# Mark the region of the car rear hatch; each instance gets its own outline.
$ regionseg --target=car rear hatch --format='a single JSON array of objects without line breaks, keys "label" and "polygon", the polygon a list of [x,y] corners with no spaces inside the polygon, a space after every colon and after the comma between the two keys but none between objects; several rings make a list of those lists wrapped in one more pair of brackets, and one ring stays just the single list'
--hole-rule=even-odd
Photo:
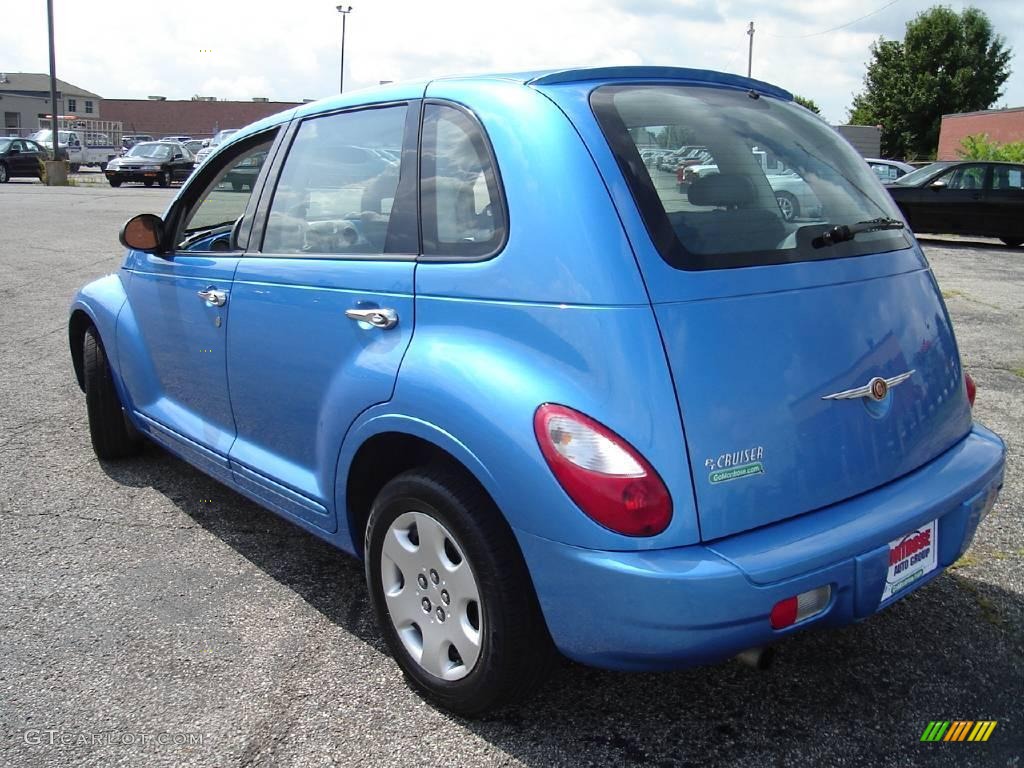
[{"label": "car rear hatch", "polygon": [[[867,165],[821,120],[768,91],[737,87],[610,82],[595,89],[552,85],[546,91],[573,119],[607,178],[644,274],[677,390],[704,541],[760,527],[854,497],[909,473],[948,449],[970,431],[971,417],[953,333],[934,278],[909,232],[900,228],[900,214]],[[648,168],[636,157],[646,143],[672,146],[673,142],[706,146],[715,159],[716,173],[679,191],[673,174]],[[763,152],[804,181],[806,210],[789,220],[764,172]],[[826,242],[833,227],[877,219],[877,229]]]}]

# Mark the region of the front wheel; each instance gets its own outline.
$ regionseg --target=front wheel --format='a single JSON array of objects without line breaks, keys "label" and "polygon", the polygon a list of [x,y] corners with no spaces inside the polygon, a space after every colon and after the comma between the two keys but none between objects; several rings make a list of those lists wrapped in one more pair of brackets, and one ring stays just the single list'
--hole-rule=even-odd
[{"label": "front wheel", "polygon": [[158,179],[158,183],[161,188],[165,188],[170,186],[170,173],[165,171],[159,174]]},{"label": "front wheel", "polygon": [[154,183],[154,179],[144,179],[143,183],[145,187],[152,187]]},{"label": "front wheel", "polygon": [[1008,246],[1013,247],[1018,247],[1024,244],[1024,238],[1000,238],[1001,241]]},{"label": "front wheel", "polygon": [[792,222],[799,214],[799,206],[795,197],[791,194],[787,192],[777,192],[775,195],[777,203],[779,207],[783,217],[786,222]]},{"label": "front wheel", "polygon": [[0,163],[0,183],[7,183],[10,178],[9,171],[7,167],[4,163]]},{"label": "front wheel", "polygon": [[69,167],[70,172],[73,173],[78,173],[80,169],[80,164],[76,163],[71,163]]},{"label": "front wheel", "polygon": [[104,348],[94,327],[86,330],[83,341],[83,367],[86,401],[90,435],[95,454],[101,459],[117,459],[137,455],[142,449],[142,440],[139,434],[128,421],[114,383],[112,374]]},{"label": "front wheel", "polygon": [[109,178],[108,181],[111,187],[119,187],[122,183],[122,179],[113,178]]},{"label": "front wheel", "polygon": [[484,491],[461,474],[442,466],[403,473],[385,485],[375,501],[366,528],[366,573],[371,603],[389,648],[411,685],[437,704],[462,716],[473,716],[506,705],[534,691],[546,676],[555,653],[535,596],[531,580],[509,526]]},{"label": "front wheel", "polygon": [[107,168],[107,163],[102,161],[99,165],[100,172],[101,172],[105,173]]}]

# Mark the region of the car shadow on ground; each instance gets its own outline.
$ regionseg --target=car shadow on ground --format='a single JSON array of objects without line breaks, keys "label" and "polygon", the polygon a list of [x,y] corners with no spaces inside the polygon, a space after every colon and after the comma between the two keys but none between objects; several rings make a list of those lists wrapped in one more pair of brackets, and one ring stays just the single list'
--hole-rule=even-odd
[{"label": "car shadow on ground", "polygon": [[[1020,706],[1024,693],[1024,598],[968,574],[969,569],[953,569],[869,621],[841,629],[803,633],[777,644],[774,666],[758,672],[731,661],[711,667],[662,673],[620,673],[591,669],[564,660],[535,698],[477,721],[447,716],[525,765],[710,765],[949,764],[1014,765],[1024,751]],[[372,621],[360,562],[274,515],[156,447],[148,445],[141,458],[102,465],[105,473],[120,484],[156,489],[202,527],[325,616],[381,654],[388,654]],[[920,737],[929,720],[999,720],[989,743],[965,745],[921,743]]]}]

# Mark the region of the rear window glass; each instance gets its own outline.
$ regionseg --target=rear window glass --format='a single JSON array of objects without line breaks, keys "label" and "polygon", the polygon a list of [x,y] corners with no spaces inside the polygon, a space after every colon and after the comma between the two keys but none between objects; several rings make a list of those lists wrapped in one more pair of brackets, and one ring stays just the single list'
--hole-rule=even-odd
[{"label": "rear window glass", "polygon": [[[859,233],[854,240],[817,248],[811,242],[831,227],[884,218],[903,218],[869,166],[832,128],[804,109],[772,97],[752,95],[740,90],[694,86],[639,85],[598,87],[591,96],[592,108],[625,176],[655,246],[670,265],[691,270],[731,268],[854,256],[906,248],[911,242],[906,231],[892,230]],[[662,151],[660,163],[642,158],[647,151]]]}]

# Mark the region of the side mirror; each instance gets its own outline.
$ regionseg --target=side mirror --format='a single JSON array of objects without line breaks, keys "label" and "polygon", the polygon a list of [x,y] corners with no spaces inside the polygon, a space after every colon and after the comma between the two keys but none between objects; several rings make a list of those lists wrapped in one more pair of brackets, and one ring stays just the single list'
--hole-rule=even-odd
[{"label": "side mirror", "polygon": [[16,148],[17,147],[12,147],[9,151],[9,155],[13,155],[20,154],[20,149]]},{"label": "side mirror", "polygon": [[930,184],[929,187],[934,190],[939,190],[947,188],[947,183],[944,181],[935,181]]},{"label": "side mirror", "polygon": [[157,253],[160,249],[163,238],[164,222],[160,217],[154,214],[144,213],[135,216],[128,220],[122,228],[119,234],[119,239],[122,245],[128,248],[150,253]]},{"label": "side mirror", "polygon": [[208,139],[204,139],[201,144],[202,144],[202,147],[206,147],[210,146],[210,140]]}]

